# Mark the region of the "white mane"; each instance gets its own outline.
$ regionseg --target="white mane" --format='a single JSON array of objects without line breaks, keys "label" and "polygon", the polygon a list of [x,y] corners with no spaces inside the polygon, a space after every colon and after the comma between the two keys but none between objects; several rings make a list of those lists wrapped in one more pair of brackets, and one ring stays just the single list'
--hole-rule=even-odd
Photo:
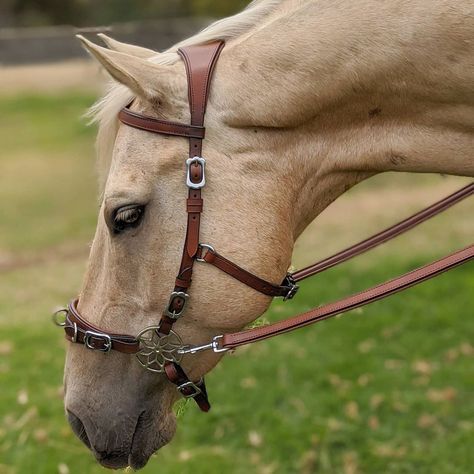
[{"label": "white mane", "polygon": [[[175,63],[179,58],[176,52],[179,47],[194,44],[199,44],[219,39],[226,40],[237,37],[248,31],[278,6],[284,0],[253,0],[243,11],[235,15],[217,21],[195,35],[178,43],[166,51],[149,60],[155,63],[167,65]],[[101,186],[105,183],[111,161],[114,143],[118,128],[117,113],[133,99],[133,95],[129,89],[115,82],[111,82],[107,93],[91,107],[87,114],[92,123],[99,123],[99,129],[97,139],[97,151]]]}]

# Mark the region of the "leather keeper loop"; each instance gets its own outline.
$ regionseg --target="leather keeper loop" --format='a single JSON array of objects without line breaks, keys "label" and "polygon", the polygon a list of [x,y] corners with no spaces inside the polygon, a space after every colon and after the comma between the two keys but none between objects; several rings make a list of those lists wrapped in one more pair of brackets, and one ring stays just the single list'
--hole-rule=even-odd
[{"label": "leather keeper loop", "polygon": [[207,263],[211,264],[215,261],[216,257],[216,253],[211,250],[207,250],[204,255],[203,260]]},{"label": "leather keeper loop", "polygon": [[175,286],[181,288],[187,289],[190,286],[191,280],[183,280],[185,279],[176,278],[175,281]]},{"label": "leather keeper loop", "polygon": [[166,315],[162,315],[159,325],[159,330],[158,328],[159,333],[164,335],[168,335],[172,329],[173,325],[175,321],[167,316]]},{"label": "leather keeper loop", "polygon": [[190,213],[201,213],[203,209],[203,199],[188,198],[187,201],[187,212]]}]

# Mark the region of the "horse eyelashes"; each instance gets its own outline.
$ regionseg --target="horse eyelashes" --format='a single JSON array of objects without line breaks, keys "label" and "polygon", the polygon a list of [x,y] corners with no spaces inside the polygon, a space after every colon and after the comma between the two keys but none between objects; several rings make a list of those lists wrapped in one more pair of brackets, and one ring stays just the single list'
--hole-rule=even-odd
[{"label": "horse eyelashes", "polygon": [[144,206],[131,205],[119,208],[114,214],[113,223],[113,229],[115,233],[119,233],[129,228],[137,227],[143,219],[145,208]]}]

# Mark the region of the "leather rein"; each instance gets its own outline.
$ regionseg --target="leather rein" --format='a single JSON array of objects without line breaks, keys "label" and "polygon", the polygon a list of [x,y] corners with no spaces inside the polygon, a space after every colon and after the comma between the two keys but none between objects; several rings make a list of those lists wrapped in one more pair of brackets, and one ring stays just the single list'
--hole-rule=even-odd
[{"label": "leather rein", "polygon": [[191,124],[186,124],[156,119],[131,111],[128,106],[121,110],[118,117],[123,124],[153,133],[183,137],[189,139],[189,156],[186,160],[186,181],[188,192],[186,205],[187,217],[187,228],[181,262],[175,285],[157,326],[151,326],[144,329],[136,336],[112,333],[92,325],[81,316],[78,310],[78,300],[73,300],[68,307],[55,313],[54,321],[65,330],[66,338],[71,342],[84,345],[89,349],[106,353],[112,350],[128,354],[135,354],[141,365],[153,372],[164,373],[184,397],[194,399],[202,411],[208,411],[210,407],[204,380],[191,381],[180,364],[183,356],[209,350],[219,353],[303,327],[368,304],[425,281],[474,258],[474,244],[468,247],[403,275],[332,303],[317,307],[299,315],[265,326],[234,333],[217,335],[209,342],[199,346],[185,345],[173,328],[174,323],[183,316],[189,297],[188,292],[192,279],[193,267],[196,261],[212,265],[253,289],[271,297],[282,297],[285,301],[293,298],[297,292],[299,282],[359,255],[403,233],[454,205],[474,193],[474,182],[427,208],[371,237],[336,254],[296,272],[287,274],[280,285],[263,280],[219,254],[211,245],[200,242],[199,233],[203,202],[201,192],[206,184],[205,171],[206,162],[202,155],[202,143],[205,136],[204,120],[209,90],[214,68],[225,42],[218,42],[180,48],[178,52],[185,64],[188,82],[188,96],[191,114]]}]

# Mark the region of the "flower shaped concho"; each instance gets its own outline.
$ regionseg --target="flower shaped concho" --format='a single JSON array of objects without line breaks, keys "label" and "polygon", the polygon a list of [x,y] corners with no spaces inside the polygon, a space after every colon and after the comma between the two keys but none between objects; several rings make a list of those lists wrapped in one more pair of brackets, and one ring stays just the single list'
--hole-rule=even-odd
[{"label": "flower shaped concho", "polygon": [[172,362],[179,363],[183,355],[177,352],[184,347],[181,338],[173,331],[166,335],[159,335],[157,326],[152,326],[146,328],[138,334],[137,338],[140,344],[140,350],[135,355],[142,366],[151,371],[160,373],[164,371],[164,366],[166,362]]}]

